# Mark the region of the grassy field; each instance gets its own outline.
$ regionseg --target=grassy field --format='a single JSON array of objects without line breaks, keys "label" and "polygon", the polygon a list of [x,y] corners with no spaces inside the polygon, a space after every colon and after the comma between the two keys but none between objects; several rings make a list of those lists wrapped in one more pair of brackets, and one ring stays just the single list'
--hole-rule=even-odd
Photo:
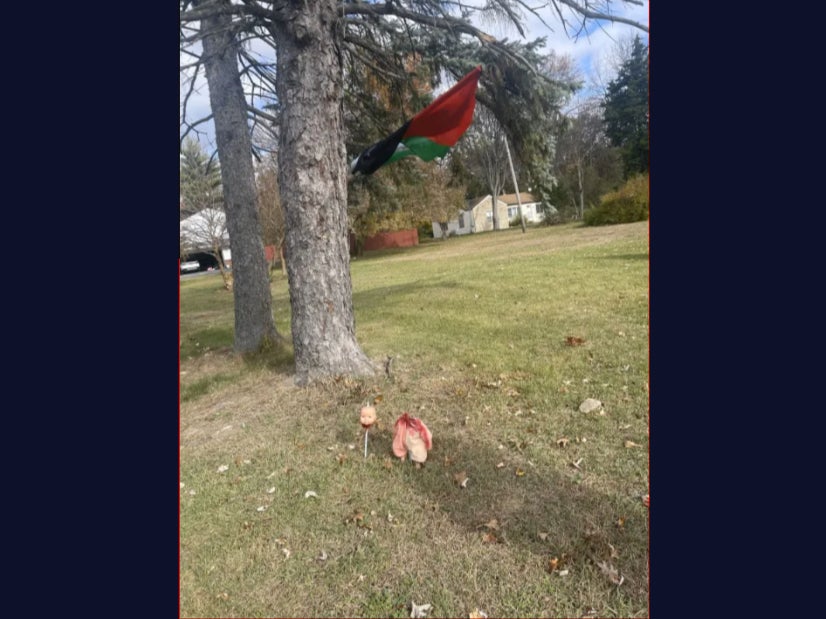
[{"label": "grassy field", "polygon": [[[182,617],[410,617],[411,603],[432,605],[428,617],[469,617],[478,610],[490,617],[648,617],[648,513],[642,497],[648,493],[648,223],[593,228],[571,225],[483,234],[426,243],[414,248],[369,253],[351,263],[357,335],[364,350],[379,365],[393,356],[390,377],[382,371],[372,380],[339,379],[301,389],[293,384],[290,351],[273,351],[243,360],[232,354],[232,299],[215,276],[188,278],[181,283],[180,590]],[[404,410],[422,418],[434,435],[427,465],[420,470],[391,456],[392,423]],[[289,306],[286,280],[279,274],[271,285],[278,332],[289,337]],[[379,427],[370,432],[368,459],[364,458],[359,406],[379,394]],[[601,401],[601,408],[585,413],[579,407],[588,397]]]}]

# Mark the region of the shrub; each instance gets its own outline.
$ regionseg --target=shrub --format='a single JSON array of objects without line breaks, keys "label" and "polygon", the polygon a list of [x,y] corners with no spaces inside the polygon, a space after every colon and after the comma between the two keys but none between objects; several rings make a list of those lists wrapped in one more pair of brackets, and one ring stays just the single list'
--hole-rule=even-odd
[{"label": "shrub", "polygon": [[649,178],[647,174],[637,176],[630,179],[618,189],[602,196],[599,205],[584,212],[584,225],[593,226],[627,223],[646,220],[649,218]]}]

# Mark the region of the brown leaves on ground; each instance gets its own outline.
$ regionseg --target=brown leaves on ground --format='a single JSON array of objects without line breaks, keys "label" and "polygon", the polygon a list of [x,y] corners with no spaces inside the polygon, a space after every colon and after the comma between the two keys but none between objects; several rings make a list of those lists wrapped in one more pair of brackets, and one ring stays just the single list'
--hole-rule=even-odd
[{"label": "brown leaves on ground", "polygon": [[455,483],[461,488],[466,488],[469,479],[467,475],[467,472],[463,470],[453,475]]},{"label": "brown leaves on ground", "polygon": [[349,524],[354,523],[359,528],[368,530],[372,530],[372,526],[367,523],[364,516],[363,512],[356,510],[350,516],[345,519],[344,523]]},{"label": "brown leaves on ground", "polygon": [[625,440],[624,443],[624,447],[626,448],[630,448],[639,447],[640,445],[629,440]]},{"label": "brown leaves on ground", "polygon": [[501,540],[497,532],[500,532],[501,524],[495,517],[486,523],[479,525],[477,528],[487,529],[487,531],[483,532],[481,536],[482,543],[487,544],[500,543]]},{"label": "brown leaves on ground", "polygon": [[572,336],[568,336],[565,341],[566,345],[571,346],[580,346],[584,344],[586,340],[584,338]]},{"label": "brown leaves on ground", "polygon": [[569,438],[563,437],[558,439],[557,438],[556,444],[560,447],[566,447],[569,442]]}]

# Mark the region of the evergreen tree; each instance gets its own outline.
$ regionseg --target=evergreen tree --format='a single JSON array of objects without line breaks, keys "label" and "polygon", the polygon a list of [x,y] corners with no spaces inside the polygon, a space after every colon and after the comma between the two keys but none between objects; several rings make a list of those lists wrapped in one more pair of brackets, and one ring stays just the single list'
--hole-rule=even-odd
[{"label": "evergreen tree", "polygon": [[180,157],[180,219],[182,220],[206,208],[221,208],[222,198],[220,168],[216,159],[209,159],[197,141],[188,137],[181,148]]},{"label": "evergreen tree", "polygon": [[613,145],[620,147],[622,151],[626,178],[649,170],[649,158],[648,49],[637,36],[634,41],[630,58],[622,65],[616,78],[609,84],[603,105],[606,132]]}]

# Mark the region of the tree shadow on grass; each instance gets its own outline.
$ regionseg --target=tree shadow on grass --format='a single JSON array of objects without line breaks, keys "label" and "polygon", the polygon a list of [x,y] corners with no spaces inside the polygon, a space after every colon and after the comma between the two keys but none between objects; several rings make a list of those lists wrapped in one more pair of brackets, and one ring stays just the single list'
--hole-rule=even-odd
[{"label": "tree shadow on grass", "polygon": [[[530,466],[516,449],[497,450],[472,439],[436,435],[425,469],[410,477],[418,493],[439,505],[440,510],[455,524],[483,535],[489,532],[498,542],[518,547],[522,556],[533,555],[539,564],[546,566],[552,557],[564,560],[564,566],[577,570],[599,571],[598,563],[611,564],[623,578],[622,590],[638,608],[648,607],[648,515],[639,498],[627,496],[611,496],[589,488],[587,471],[583,473],[572,467],[570,476],[547,466]],[[468,478],[467,488],[460,488],[454,476],[463,470]],[[494,518],[498,523],[499,529],[489,529],[484,526]],[[604,581],[606,589],[613,586],[606,575]]]},{"label": "tree shadow on grass", "polygon": [[412,297],[418,299],[427,298],[436,288],[455,290],[464,287],[460,282],[452,280],[448,281],[418,280],[405,284],[386,286],[357,291],[353,292],[353,302],[355,307],[365,307],[386,302],[394,297],[401,299]]},{"label": "tree shadow on grass", "polygon": [[597,260],[649,260],[650,256],[648,252],[642,252],[638,253],[629,254],[611,255],[605,255],[592,257],[592,259]]}]

